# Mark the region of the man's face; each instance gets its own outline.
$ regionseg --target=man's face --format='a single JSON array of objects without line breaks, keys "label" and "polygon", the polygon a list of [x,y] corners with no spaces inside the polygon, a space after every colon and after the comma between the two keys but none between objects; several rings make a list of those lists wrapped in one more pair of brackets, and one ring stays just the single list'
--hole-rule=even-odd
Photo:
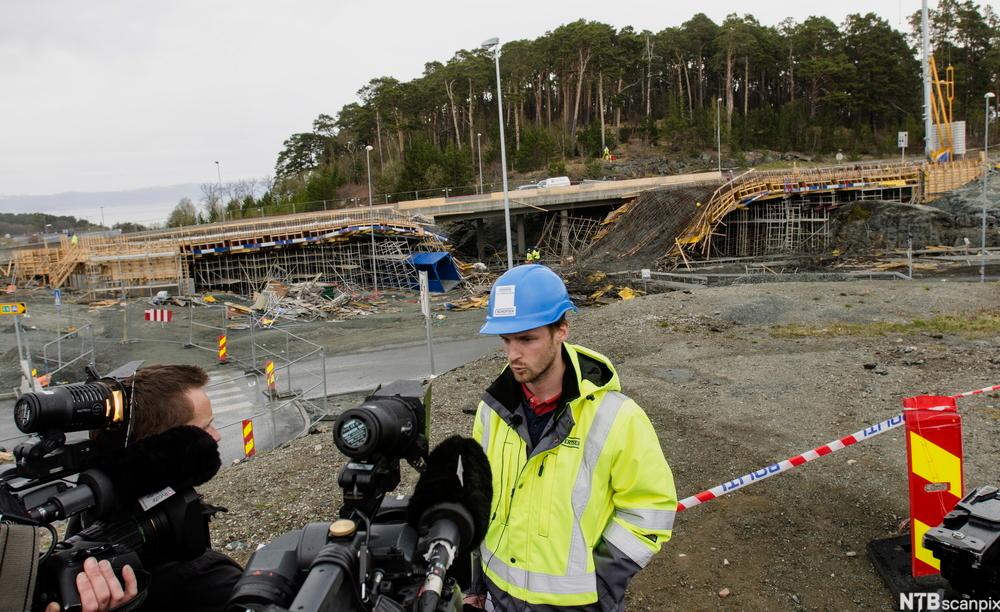
[{"label": "man's face", "polygon": [[203,388],[191,388],[186,393],[187,398],[193,407],[193,417],[185,424],[197,427],[209,433],[216,442],[220,442],[221,436],[215,427],[213,414],[210,400],[205,392]]},{"label": "man's face", "polygon": [[564,324],[554,330],[547,325],[518,333],[501,335],[504,351],[516,381],[523,384],[531,383],[537,380],[547,373],[560,355],[561,345],[567,336],[568,326]]}]

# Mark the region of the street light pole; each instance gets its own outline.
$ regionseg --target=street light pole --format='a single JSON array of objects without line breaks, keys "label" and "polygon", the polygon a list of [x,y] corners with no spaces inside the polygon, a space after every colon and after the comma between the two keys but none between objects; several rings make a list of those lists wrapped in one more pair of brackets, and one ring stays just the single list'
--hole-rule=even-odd
[{"label": "street light pole", "polygon": [[223,222],[226,220],[225,210],[225,206],[222,202],[222,188],[221,173],[220,164],[219,160],[214,162],[217,167],[218,187],[219,191],[220,207]]},{"label": "street light pole", "polygon": [[105,223],[104,210],[104,206],[100,206],[102,222],[102,227],[106,227]]},{"label": "street light pole", "polygon": [[717,145],[718,165],[718,169],[721,179],[721,107],[722,99],[720,96],[717,100]]},{"label": "street light pole", "polygon": [[478,150],[479,172],[479,194],[482,195],[483,193],[483,183],[482,168],[481,145],[481,133],[477,133],[477,146]]},{"label": "street light pole", "polygon": [[988,150],[990,99],[996,96],[993,92],[988,92],[984,95],[985,105],[984,128],[984,152],[983,189],[981,239],[980,274],[980,282],[985,283],[985,262],[987,245],[986,240],[987,212],[987,200],[988,178],[990,167]]},{"label": "street light pole", "polygon": [[513,268],[513,256],[511,230],[510,213],[505,146],[505,137],[500,75],[499,60],[501,46],[498,38],[494,37],[482,43],[481,48],[485,50],[493,49],[497,84],[497,95],[502,171],[502,178],[507,257],[508,269]]},{"label": "street light pole", "polygon": [[376,297],[378,293],[377,274],[377,269],[375,243],[375,221],[373,207],[371,173],[370,154],[373,149],[372,145],[366,145],[365,149],[366,151],[368,190],[369,207],[371,219],[371,241],[372,261],[373,283],[373,293]]}]

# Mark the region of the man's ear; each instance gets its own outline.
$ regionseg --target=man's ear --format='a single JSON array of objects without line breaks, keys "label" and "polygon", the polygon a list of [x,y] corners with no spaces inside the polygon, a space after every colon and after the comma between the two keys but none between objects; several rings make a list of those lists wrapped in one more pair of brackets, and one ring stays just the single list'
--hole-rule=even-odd
[{"label": "man's ear", "polygon": [[559,326],[555,330],[554,334],[556,338],[560,343],[565,341],[568,337],[569,325],[567,321],[563,320]]}]

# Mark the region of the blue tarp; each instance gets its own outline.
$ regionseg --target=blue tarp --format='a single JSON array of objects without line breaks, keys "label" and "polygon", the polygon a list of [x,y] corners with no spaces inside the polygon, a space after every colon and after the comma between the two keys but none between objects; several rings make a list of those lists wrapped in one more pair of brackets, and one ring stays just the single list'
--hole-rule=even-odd
[{"label": "blue tarp", "polygon": [[[408,260],[418,271],[428,271],[429,292],[442,293],[448,291],[456,286],[462,280],[449,252],[427,252],[411,254]],[[418,284],[414,284],[413,288],[418,288]]]}]

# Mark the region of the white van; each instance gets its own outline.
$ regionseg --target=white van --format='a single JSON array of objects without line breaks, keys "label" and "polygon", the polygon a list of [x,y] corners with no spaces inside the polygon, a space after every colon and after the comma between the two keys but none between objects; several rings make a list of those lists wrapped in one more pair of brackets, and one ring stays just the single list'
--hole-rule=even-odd
[{"label": "white van", "polygon": [[542,180],[536,185],[541,189],[552,187],[566,186],[570,186],[571,182],[569,178],[565,176],[553,177]]}]

